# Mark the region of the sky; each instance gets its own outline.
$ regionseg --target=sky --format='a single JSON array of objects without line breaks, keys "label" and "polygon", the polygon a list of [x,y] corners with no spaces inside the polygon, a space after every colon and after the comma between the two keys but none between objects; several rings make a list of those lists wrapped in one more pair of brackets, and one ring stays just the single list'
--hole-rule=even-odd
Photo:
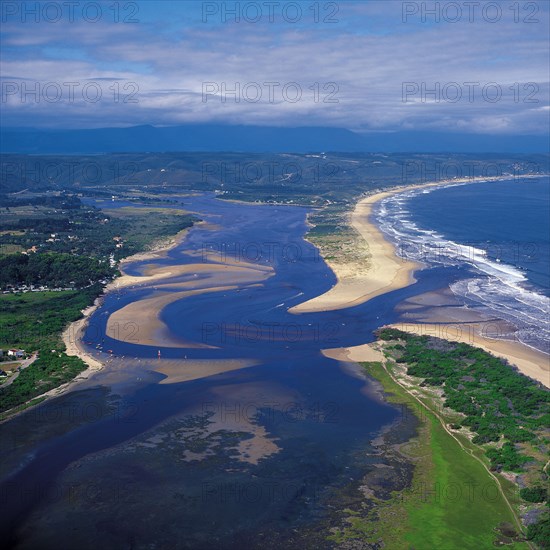
[{"label": "sky", "polygon": [[232,2],[165,1],[105,2],[70,1],[48,2],[2,0],[0,45],[1,125],[7,127],[90,128],[149,124],[159,126],[203,123],[283,126],[317,126],[340,127],[361,132],[392,132],[403,130],[519,135],[549,132],[549,0],[519,1],[410,2],[397,0],[328,2],[269,0]]}]

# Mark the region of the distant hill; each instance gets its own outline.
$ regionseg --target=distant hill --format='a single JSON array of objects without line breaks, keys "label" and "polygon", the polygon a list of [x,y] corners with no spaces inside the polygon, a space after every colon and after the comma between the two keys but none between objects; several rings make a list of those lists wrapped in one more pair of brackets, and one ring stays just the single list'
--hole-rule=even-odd
[{"label": "distant hill", "polygon": [[405,132],[360,134],[343,128],[317,127],[305,127],[287,128],[279,127],[207,124],[166,127],[140,126],[123,128],[71,129],[0,128],[0,153],[42,154],[87,154],[121,152],[218,152],[222,151],[243,152],[302,153],[326,151],[351,152],[382,152],[439,153],[444,152],[467,153],[543,153],[549,151],[549,135],[510,136],[427,132]]}]

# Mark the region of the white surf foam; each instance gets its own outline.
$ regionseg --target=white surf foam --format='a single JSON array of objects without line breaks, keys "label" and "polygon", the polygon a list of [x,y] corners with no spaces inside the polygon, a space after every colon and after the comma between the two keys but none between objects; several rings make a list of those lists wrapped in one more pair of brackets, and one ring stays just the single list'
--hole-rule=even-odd
[{"label": "white surf foam", "polygon": [[424,189],[417,189],[384,198],[374,212],[374,217],[381,230],[397,245],[398,254],[405,258],[419,261],[428,265],[457,266],[467,264],[480,276],[458,281],[450,287],[455,295],[482,307],[490,314],[509,321],[519,329],[515,336],[525,344],[548,353],[550,338],[550,298],[528,287],[528,280],[522,270],[512,265],[489,258],[486,251],[479,247],[452,241],[435,231],[420,228],[412,219],[412,215],[406,206],[409,199],[420,194],[426,194],[442,188],[469,184],[473,182],[463,182]]}]

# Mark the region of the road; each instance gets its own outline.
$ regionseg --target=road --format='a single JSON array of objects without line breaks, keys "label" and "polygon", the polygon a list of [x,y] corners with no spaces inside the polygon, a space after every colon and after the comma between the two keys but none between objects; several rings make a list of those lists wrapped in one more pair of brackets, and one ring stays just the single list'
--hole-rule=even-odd
[{"label": "road", "polygon": [[[38,357],[37,352],[32,355],[27,359],[23,360],[14,375],[10,377],[7,381],[0,386],[0,387],[4,388],[12,384],[17,377],[19,376],[19,372],[24,369],[30,366]],[[1,364],[2,367],[8,364],[12,364],[12,362]]]}]

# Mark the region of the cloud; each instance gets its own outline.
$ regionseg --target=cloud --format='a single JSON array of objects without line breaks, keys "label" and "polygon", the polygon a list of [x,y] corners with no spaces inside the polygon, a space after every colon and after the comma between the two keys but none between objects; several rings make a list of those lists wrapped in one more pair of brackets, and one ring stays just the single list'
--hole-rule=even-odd
[{"label": "cloud", "polygon": [[[338,23],[330,24],[304,9],[303,20],[291,25],[280,17],[272,24],[264,19],[259,23],[211,21],[205,24],[201,19],[200,3],[194,3],[193,16],[185,17],[181,3],[159,4],[157,15],[149,9],[140,10],[138,24],[116,24],[107,19],[92,23],[81,20],[32,24],[8,19],[2,38],[1,74],[12,76],[2,78],[3,125],[59,125],[60,120],[68,127],[205,122],[252,124],[341,126],[356,130],[437,129],[450,131],[467,128],[480,133],[540,133],[547,131],[548,79],[548,18],[542,16],[546,4],[540,3],[539,23],[515,22],[512,11],[493,24],[480,17],[473,22],[422,21],[419,14],[404,21],[399,2],[338,3]],[[38,82],[39,93],[36,101],[28,91],[30,82]],[[56,83],[64,90],[59,99],[52,101]],[[66,88],[69,82],[77,83],[72,101]]]}]

